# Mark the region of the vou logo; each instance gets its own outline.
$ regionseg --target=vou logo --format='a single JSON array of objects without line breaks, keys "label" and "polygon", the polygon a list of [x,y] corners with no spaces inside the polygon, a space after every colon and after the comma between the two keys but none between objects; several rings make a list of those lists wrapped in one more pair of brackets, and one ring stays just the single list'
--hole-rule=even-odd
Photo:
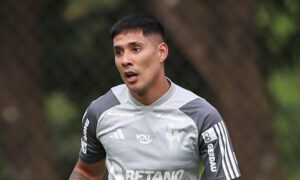
[{"label": "vou logo", "polygon": [[136,134],[136,137],[139,142],[143,144],[148,144],[152,142],[152,139],[150,135],[148,134]]}]

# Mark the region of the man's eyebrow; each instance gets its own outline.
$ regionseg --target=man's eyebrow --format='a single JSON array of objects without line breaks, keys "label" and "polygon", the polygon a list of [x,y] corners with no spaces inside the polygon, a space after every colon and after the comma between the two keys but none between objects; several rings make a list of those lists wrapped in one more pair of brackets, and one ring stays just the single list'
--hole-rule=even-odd
[{"label": "man's eyebrow", "polygon": [[[136,41],[132,42],[131,42],[126,45],[132,46],[137,45],[141,45],[139,46],[143,45],[143,43]],[[122,48],[122,46],[118,45],[117,45],[113,47],[115,49]]]},{"label": "man's eyebrow", "polygon": [[121,46],[115,46],[112,48],[117,49],[121,48]]},{"label": "man's eyebrow", "polygon": [[132,42],[128,43],[130,45],[142,45],[144,44],[137,41]]}]

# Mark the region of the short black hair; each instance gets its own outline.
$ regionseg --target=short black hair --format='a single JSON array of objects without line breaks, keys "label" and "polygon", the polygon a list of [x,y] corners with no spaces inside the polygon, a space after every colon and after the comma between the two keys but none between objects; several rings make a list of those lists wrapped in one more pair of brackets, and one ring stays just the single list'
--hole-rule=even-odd
[{"label": "short black hair", "polygon": [[165,43],[166,41],[166,35],[165,30],[162,24],[154,17],[150,15],[137,14],[134,14],[124,17],[117,22],[112,28],[110,32],[111,37],[113,40],[115,36],[124,31],[134,29],[140,29],[142,30],[144,35],[149,35],[147,34],[155,33],[161,35],[162,38]]}]

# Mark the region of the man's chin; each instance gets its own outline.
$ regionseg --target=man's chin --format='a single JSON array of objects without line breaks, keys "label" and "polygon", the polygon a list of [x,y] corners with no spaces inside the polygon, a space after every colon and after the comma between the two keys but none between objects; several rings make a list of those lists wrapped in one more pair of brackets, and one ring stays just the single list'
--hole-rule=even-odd
[{"label": "man's chin", "polygon": [[140,94],[139,95],[144,93],[145,89],[144,91],[144,88],[139,87],[135,84],[130,84],[126,83],[126,85],[131,92],[136,94]]}]

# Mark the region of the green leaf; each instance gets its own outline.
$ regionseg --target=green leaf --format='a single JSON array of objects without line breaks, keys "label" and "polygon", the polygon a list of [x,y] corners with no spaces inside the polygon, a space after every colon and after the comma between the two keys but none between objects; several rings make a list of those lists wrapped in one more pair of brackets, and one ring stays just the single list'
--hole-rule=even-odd
[{"label": "green leaf", "polygon": [[61,92],[54,92],[46,99],[46,103],[45,103],[47,119],[51,122],[50,123],[56,126],[62,127],[67,125],[68,124],[73,120],[77,118],[80,118],[79,113],[77,109],[71,100],[70,100]]},{"label": "green leaf", "polygon": [[296,23],[292,20],[294,19],[286,14],[280,13],[282,14],[275,15],[272,25],[272,29],[271,27],[274,36],[281,41],[285,41],[290,37],[291,37],[296,30]]}]

